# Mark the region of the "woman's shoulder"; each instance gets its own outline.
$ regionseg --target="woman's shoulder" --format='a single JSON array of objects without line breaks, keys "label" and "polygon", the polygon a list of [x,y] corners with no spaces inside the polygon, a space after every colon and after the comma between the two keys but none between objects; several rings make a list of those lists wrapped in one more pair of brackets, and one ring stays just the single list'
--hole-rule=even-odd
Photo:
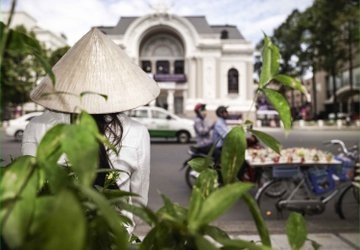
[{"label": "woman's shoulder", "polygon": [[69,123],[70,121],[70,117],[68,114],[62,113],[54,112],[47,110],[45,110],[41,115],[34,117],[31,121],[31,123],[36,124],[34,123],[43,124],[50,124],[48,125],[59,123]]}]

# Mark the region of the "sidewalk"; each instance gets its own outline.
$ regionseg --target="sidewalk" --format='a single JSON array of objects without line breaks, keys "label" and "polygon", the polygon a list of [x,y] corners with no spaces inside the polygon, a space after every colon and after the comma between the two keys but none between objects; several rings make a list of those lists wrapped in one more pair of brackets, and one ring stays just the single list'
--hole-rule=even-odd
[{"label": "sidewalk", "polygon": [[[320,221],[322,222],[307,220],[308,238],[316,242],[321,245],[320,249],[348,250],[360,249],[360,242],[359,225],[358,223],[343,221],[337,221],[335,226],[328,222]],[[244,221],[220,221],[214,224],[225,231],[234,238],[258,242],[260,239],[253,221],[248,220]],[[289,245],[285,231],[285,221],[267,221],[266,223],[268,226],[271,236],[272,245],[273,249],[286,250],[291,249]],[[150,229],[147,225],[141,224],[135,228],[135,234],[143,238]],[[307,240],[302,249],[304,250],[313,249],[310,242]]]}]

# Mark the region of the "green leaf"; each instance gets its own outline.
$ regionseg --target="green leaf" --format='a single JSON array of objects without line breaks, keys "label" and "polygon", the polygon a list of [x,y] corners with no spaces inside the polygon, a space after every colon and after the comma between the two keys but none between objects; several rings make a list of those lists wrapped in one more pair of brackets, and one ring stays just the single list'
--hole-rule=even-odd
[{"label": "green leaf", "polygon": [[279,114],[280,118],[284,125],[285,130],[290,130],[292,125],[292,118],[289,105],[287,101],[282,95],[275,91],[270,89],[262,89],[261,91],[264,93],[268,101],[269,101]]},{"label": "green leaf", "polygon": [[272,136],[261,131],[250,129],[251,133],[259,139],[265,144],[269,147],[274,151],[279,154],[280,154],[281,148],[281,144],[273,137]]},{"label": "green leaf", "polygon": [[305,221],[302,215],[298,213],[292,212],[289,217],[287,221],[286,228],[287,235],[289,244],[290,244],[291,248],[296,250],[301,248],[305,242],[307,238],[307,230],[306,226]]},{"label": "green leaf", "polygon": [[217,188],[218,184],[218,175],[216,171],[212,169],[207,169],[203,171],[202,171],[198,177],[196,181],[195,186],[199,188],[201,190],[202,196],[206,198],[207,197]]},{"label": "green leaf", "polygon": [[[30,156],[25,156],[20,158],[10,165],[5,174],[4,182],[1,185],[1,195],[3,201],[3,195],[14,200],[11,202],[2,202],[1,211],[1,229],[3,237],[11,248],[18,248],[26,241],[34,214],[35,208],[35,201],[38,189],[39,177],[38,170],[34,164],[34,159]],[[9,182],[13,181],[14,186]]]},{"label": "green leaf", "polygon": [[[4,169],[5,170],[2,177],[2,181],[0,183],[0,201],[4,201],[5,199],[9,199],[16,198],[22,188],[26,185],[30,178],[34,173],[34,168],[35,158],[31,156],[21,156]],[[36,193],[36,185],[34,191]]]},{"label": "green leaf", "polygon": [[121,190],[119,189],[106,189],[100,186],[96,186],[97,190],[105,196],[108,200],[120,198],[125,198],[133,196],[139,196],[138,194]]},{"label": "green leaf", "polygon": [[224,213],[242,196],[253,186],[249,183],[242,183],[238,182],[238,183],[229,184],[211,193],[209,197],[204,201],[200,213],[199,211],[199,216],[192,221],[192,228],[196,229],[203,225],[205,225],[210,222],[216,219]]},{"label": "green leaf", "polygon": [[9,33],[9,39],[8,43],[9,45],[7,49],[11,51],[22,51],[26,54],[31,55],[29,56],[34,56],[41,65],[50,79],[51,79],[54,84],[55,82],[55,76],[47,59],[46,55],[42,52],[40,43],[34,38],[22,32],[15,30],[10,30]]},{"label": "green leaf", "polygon": [[99,146],[96,138],[92,132],[91,127],[89,128],[85,126],[77,125],[68,125],[65,130],[65,134],[61,143],[61,147],[67,158],[70,162],[72,168],[77,175],[79,179],[80,184],[86,186],[91,186],[95,178],[99,162]]},{"label": "green leaf", "polygon": [[274,74],[278,71],[279,65],[280,54],[278,49],[265,34],[263,51],[262,55],[263,59],[263,64],[261,70],[260,78],[259,83],[259,88],[261,89],[268,83],[272,80]]},{"label": "green leaf", "polygon": [[35,50],[34,50],[30,53],[33,54],[38,61],[41,65],[45,71],[47,75],[51,80],[53,84],[54,85],[56,81],[56,78],[51,66],[46,58],[42,54]]},{"label": "green leaf", "polygon": [[121,208],[132,213],[143,220],[145,222],[149,225],[152,226],[157,224],[158,222],[158,220],[156,214],[149,208],[145,206],[141,205],[140,207],[133,205],[129,203],[125,203],[121,205]]},{"label": "green leaf", "polygon": [[187,213],[186,209],[185,209],[176,203],[173,202],[163,194],[161,194],[162,200],[163,198],[164,205],[158,212],[159,217],[162,219],[166,220],[171,221],[173,225],[181,226],[181,225],[186,219]]},{"label": "green leaf", "polygon": [[118,156],[119,152],[120,151],[116,148],[117,147],[113,145],[106,136],[102,135],[99,132],[97,135],[96,133],[96,137],[98,141],[98,142],[104,144],[104,146],[108,149],[109,149],[113,152]]},{"label": "green leaf", "polygon": [[189,161],[188,162],[188,163],[195,171],[200,172],[204,170],[209,168],[209,159],[206,157],[197,157],[199,158],[194,158]]},{"label": "green leaf", "polygon": [[100,133],[99,132],[99,131],[96,123],[93,117],[89,114],[85,112],[81,112],[79,116],[79,125],[84,129],[94,134]]},{"label": "green leaf", "polygon": [[124,226],[124,222],[120,218],[115,210],[107,201],[103,196],[96,191],[89,187],[79,186],[80,191],[96,204],[99,211],[114,235],[114,242],[116,245],[117,249],[127,249],[128,241],[128,234]]},{"label": "green leaf", "polygon": [[300,81],[296,79],[286,75],[279,74],[274,76],[274,79],[279,82],[286,86],[290,87],[293,89],[298,90],[303,93],[303,94],[307,96],[308,94],[307,89],[302,85]]},{"label": "green leaf", "polygon": [[138,249],[141,250],[158,249],[154,247],[156,241],[156,237],[158,229],[158,226],[154,226],[145,236],[145,237],[141,243]]},{"label": "green leaf", "polygon": [[43,202],[37,204],[44,207],[38,209],[42,210],[43,217],[45,209],[51,207],[46,216],[37,226],[35,229],[26,249],[50,249],[54,250],[71,249],[83,249],[85,243],[86,227],[86,223],[85,216],[81,207],[80,202],[76,198],[74,194],[69,191],[62,190],[52,199],[43,200]]},{"label": "green leaf", "polygon": [[54,192],[56,192],[66,186],[68,176],[64,168],[59,166],[57,162],[63,153],[61,147],[61,143],[65,136],[65,128],[70,125],[63,124],[59,124],[48,130],[42,139],[39,144],[36,155],[36,158],[39,165],[44,171],[49,184],[50,189]]},{"label": "green leaf", "polygon": [[314,250],[316,250],[321,249],[319,248],[323,245],[321,245],[317,242],[313,240],[309,239],[306,240],[310,241],[311,244]]},{"label": "green leaf", "polygon": [[266,224],[262,216],[258,205],[254,198],[248,193],[244,194],[243,199],[246,203],[250,211],[257,228],[262,244],[266,246],[271,248],[271,241],[268,229]]},{"label": "green leaf", "polygon": [[193,224],[201,211],[202,206],[204,201],[204,199],[199,188],[195,186],[192,190],[192,191],[189,203],[187,219],[189,227],[189,229],[191,232],[195,232],[197,228],[197,223]]},{"label": "green leaf", "polygon": [[225,239],[230,239],[230,237],[226,232],[219,228],[211,225],[207,225],[202,228],[202,233],[209,236],[215,240],[219,242],[221,242],[218,240]]},{"label": "green leaf", "polygon": [[103,94],[91,91],[83,91],[85,92],[81,92],[80,95],[81,98],[86,95],[91,95],[89,94],[94,95],[98,95],[102,97],[106,100],[108,99],[108,96],[105,94]]},{"label": "green leaf", "polygon": [[47,162],[57,162],[62,154],[61,147],[61,142],[64,138],[65,135],[64,130],[68,125],[64,124],[58,124],[47,131],[47,132],[42,139],[38,147],[37,152],[36,158],[37,158],[39,163],[42,164],[46,165]]},{"label": "green leaf", "polygon": [[26,241],[27,236],[35,209],[35,196],[33,197],[23,197],[19,200],[11,207],[11,211],[8,216],[7,216],[2,228],[2,235],[7,243],[11,249],[16,248],[20,248]]},{"label": "green leaf", "polygon": [[0,22],[0,43],[1,45],[4,41],[3,38],[4,40],[5,25],[3,22]]},{"label": "green leaf", "polygon": [[197,235],[195,238],[196,245],[198,249],[215,250],[219,249],[214,245],[214,244],[210,242],[202,236]]},{"label": "green leaf", "polygon": [[227,135],[225,138],[221,154],[221,170],[223,181],[225,184],[234,182],[241,167],[244,161],[245,157],[245,152],[247,145],[245,136],[245,132],[243,128],[238,126],[233,128]]}]

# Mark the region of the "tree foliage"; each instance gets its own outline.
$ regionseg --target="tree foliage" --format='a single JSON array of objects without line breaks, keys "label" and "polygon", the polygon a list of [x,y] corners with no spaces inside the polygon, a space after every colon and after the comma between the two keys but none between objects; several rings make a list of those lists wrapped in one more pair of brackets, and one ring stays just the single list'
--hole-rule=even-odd
[{"label": "tree foliage", "polygon": [[49,59],[49,62],[51,66],[54,66],[60,59],[70,48],[69,46],[66,46],[59,48],[51,52]]},{"label": "tree foliage", "polygon": [[[290,75],[295,76],[300,76],[313,67],[319,70],[325,70],[330,75],[335,77],[344,64],[348,63],[358,44],[359,40],[359,32],[358,23],[360,18],[359,9],[359,2],[355,0],[341,1],[337,1],[315,0],[313,5],[302,12],[295,10],[288,16],[285,22],[275,29],[271,39],[278,45],[280,53],[282,56],[280,64],[280,72],[285,72]],[[264,42],[262,39],[257,46],[261,48]]]},{"label": "tree foliage", "polygon": [[[14,44],[4,51],[1,69],[1,104],[2,110],[9,105],[20,105],[30,100],[28,95],[30,91],[34,86],[39,77],[44,75],[45,72],[33,55],[29,55],[28,50],[25,46],[20,46],[19,49],[13,49]],[[32,45],[40,54],[45,55],[45,49],[35,37],[34,33],[26,30],[24,26],[18,26],[10,34],[10,39],[17,39],[15,31],[16,32],[25,36],[31,37],[33,41]]]}]

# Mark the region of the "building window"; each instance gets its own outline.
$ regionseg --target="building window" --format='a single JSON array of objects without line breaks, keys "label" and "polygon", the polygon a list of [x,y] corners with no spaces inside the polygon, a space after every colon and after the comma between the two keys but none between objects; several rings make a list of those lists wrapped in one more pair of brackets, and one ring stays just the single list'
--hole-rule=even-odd
[{"label": "building window", "polygon": [[222,29],[220,38],[223,39],[228,39],[229,38],[228,31],[227,30],[223,30]]},{"label": "building window", "polygon": [[145,71],[143,72],[150,73],[152,72],[151,61],[142,61],[142,69]]},{"label": "building window", "polygon": [[182,60],[176,60],[174,63],[174,74],[184,74],[184,61]]},{"label": "building window", "polygon": [[238,94],[239,92],[239,75],[237,70],[233,68],[228,71],[228,93],[234,94]]},{"label": "building window", "polygon": [[169,61],[165,61],[161,60],[156,62],[156,74],[169,74]]}]

